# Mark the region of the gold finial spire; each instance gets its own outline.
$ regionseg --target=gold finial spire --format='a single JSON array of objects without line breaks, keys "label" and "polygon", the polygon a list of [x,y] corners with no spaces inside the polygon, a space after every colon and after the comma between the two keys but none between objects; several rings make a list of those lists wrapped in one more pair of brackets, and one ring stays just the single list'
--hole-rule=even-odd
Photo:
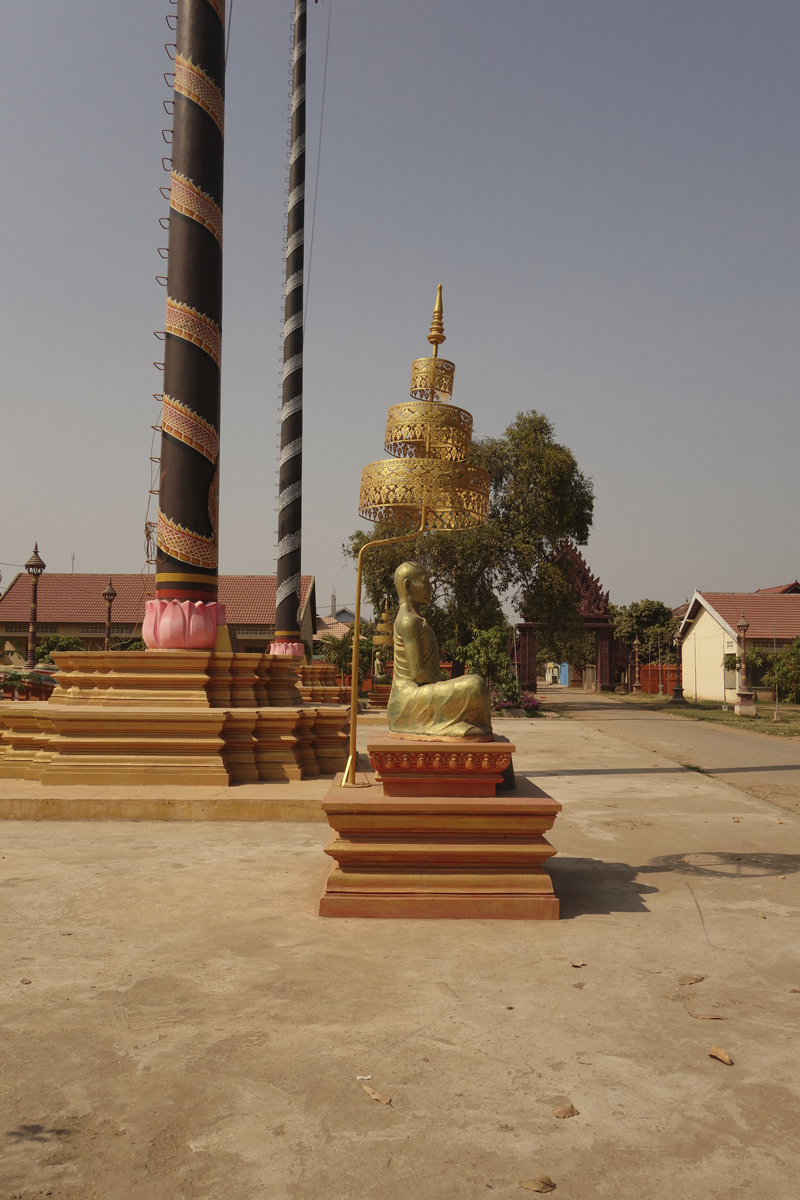
[{"label": "gold finial spire", "polygon": [[432,357],[438,357],[438,346],[446,340],[443,329],[442,284],[438,285],[437,294],[430,331],[426,338],[433,346]]}]

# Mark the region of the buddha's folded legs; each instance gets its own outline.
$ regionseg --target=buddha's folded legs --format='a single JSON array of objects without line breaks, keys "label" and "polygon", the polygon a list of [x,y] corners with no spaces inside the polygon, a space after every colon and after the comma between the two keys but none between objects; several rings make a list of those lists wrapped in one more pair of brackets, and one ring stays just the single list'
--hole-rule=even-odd
[{"label": "buddha's folded legs", "polygon": [[455,679],[418,686],[412,682],[395,680],[388,705],[388,722],[390,731],[424,736],[471,737],[479,736],[492,737],[490,692],[483,679],[475,675],[466,675]]}]

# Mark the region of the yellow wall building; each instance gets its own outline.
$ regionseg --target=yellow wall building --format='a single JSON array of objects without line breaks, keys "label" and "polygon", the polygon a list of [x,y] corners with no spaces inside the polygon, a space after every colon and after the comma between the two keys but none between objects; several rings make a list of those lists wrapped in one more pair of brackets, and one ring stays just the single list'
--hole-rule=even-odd
[{"label": "yellow wall building", "polygon": [[[740,678],[737,671],[725,672],[723,656],[741,653],[741,639],[738,628],[743,613],[748,625],[745,644],[746,652],[760,645],[771,651],[780,650],[800,636],[800,595],[767,593],[716,593],[695,591],[679,630],[682,662],[682,684],[685,697],[689,700],[708,700],[735,704]],[[750,679],[748,683],[761,693],[758,679]],[[767,687],[765,699],[771,693]]]}]

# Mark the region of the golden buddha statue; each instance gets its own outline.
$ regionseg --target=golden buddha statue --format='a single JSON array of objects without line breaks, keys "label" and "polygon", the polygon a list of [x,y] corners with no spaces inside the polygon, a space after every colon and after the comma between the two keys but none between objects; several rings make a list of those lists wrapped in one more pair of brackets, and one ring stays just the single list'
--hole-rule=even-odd
[{"label": "golden buddha statue", "polygon": [[490,694],[485,681],[478,675],[465,675],[455,679],[440,681],[440,664],[438,643],[434,632],[420,613],[420,608],[431,601],[432,589],[427,572],[418,563],[405,562],[397,568],[394,578],[400,604],[394,627],[394,673],[388,708],[388,728],[393,732],[422,737],[492,739]]}]

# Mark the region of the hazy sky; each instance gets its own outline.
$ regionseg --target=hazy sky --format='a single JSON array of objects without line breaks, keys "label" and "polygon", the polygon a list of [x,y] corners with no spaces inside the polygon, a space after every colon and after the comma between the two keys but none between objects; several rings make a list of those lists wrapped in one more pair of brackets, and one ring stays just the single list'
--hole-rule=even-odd
[{"label": "hazy sky", "polygon": [[[798,577],[800,155],[798,151],[800,4],[793,0],[327,0],[309,7],[309,226],[328,4],[333,3],[328,81],[306,341],[303,570],[315,574],[322,609],[333,584],[341,601],[354,598],[354,573],[339,550],[355,527],[362,464],[381,457],[386,408],[407,396],[411,359],[424,354],[436,283],[444,283],[446,354],[457,362],[455,402],[473,412],[476,434],[499,434],[520,409],[543,410],[596,486],[595,522],[585,557],[619,604],[648,595],[678,604],[694,588],[748,590]],[[4,10],[0,79],[3,119],[1,561],[23,563],[36,539],[50,570],[97,571],[141,570],[152,422],[158,417],[160,343],[151,334],[163,325],[161,199],[166,55],[166,0],[27,0]],[[234,0],[227,86],[220,569],[225,572],[274,572],[286,103],[291,3]]]}]

